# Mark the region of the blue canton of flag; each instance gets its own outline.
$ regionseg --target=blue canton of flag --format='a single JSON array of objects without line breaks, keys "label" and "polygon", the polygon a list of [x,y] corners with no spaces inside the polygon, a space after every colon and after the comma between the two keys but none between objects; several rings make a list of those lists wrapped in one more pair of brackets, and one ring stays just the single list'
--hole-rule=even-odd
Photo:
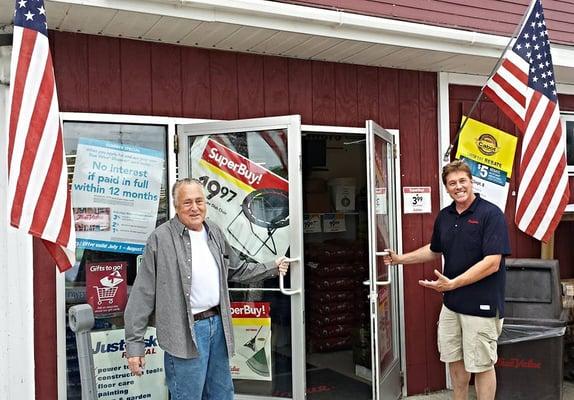
[{"label": "blue canton of flag", "polygon": [[516,53],[530,65],[528,77],[528,86],[537,91],[541,92],[552,101],[557,101],[557,95],[554,78],[548,33],[541,3],[536,1],[531,12],[516,40],[513,50]]},{"label": "blue canton of flag", "polygon": [[14,15],[14,25],[34,30],[46,36],[47,36],[47,23],[43,0],[17,0]]}]

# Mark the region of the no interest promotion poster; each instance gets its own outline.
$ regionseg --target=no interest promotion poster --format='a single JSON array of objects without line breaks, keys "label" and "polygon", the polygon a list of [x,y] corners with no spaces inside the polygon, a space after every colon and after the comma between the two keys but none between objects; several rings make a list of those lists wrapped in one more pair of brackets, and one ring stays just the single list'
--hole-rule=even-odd
[{"label": "no interest promotion poster", "polygon": [[149,327],[145,336],[145,344],[146,348],[145,359],[146,363],[143,375],[139,377],[132,375],[128,367],[125,350],[125,329],[92,332],[91,337],[97,395],[97,399],[104,400],[137,400],[141,399],[168,400],[168,391],[165,382],[163,355],[163,350],[158,346],[155,328]]},{"label": "no interest promotion poster", "polygon": [[516,137],[493,127],[470,118],[461,132],[456,155],[456,159],[463,159],[470,167],[474,182],[473,189],[483,197],[495,204],[504,212],[508,195],[517,141]]},{"label": "no interest promotion poster", "polygon": [[233,379],[244,379],[264,381],[272,381],[271,360],[271,329],[270,306],[270,302],[232,302],[231,307],[235,344],[235,350],[236,354],[230,359],[231,374]]},{"label": "no interest promotion poster", "polygon": [[232,246],[259,262],[267,262],[285,254],[289,245],[289,222],[288,181],[227,147],[207,137],[202,137],[195,141],[190,152],[193,177],[200,180],[205,187],[208,207],[207,218],[217,224],[225,233],[228,240]]},{"label": "no interest promotion poster", "polygon": [[137,254],[141,254],[147,238],[155,227],[160,193],[164,156],[161,152],[141,147],[88,138],[81,138],[78,143],[75,168],[72,185],[72,198],[78,249],[82,248],[103,251]]}]

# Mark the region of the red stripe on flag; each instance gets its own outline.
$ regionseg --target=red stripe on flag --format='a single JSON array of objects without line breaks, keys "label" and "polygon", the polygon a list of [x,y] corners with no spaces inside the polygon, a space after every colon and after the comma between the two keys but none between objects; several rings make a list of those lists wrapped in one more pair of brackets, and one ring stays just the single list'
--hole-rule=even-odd
[{"label": "red stripe on flag", "polygon": [[[523,144],[525,147],[522,152],[522,157],[519,170],[520,170],[521,174],[528,169],[534,153],[540,151],[539,145],[545,135],[546,130],[548,129],[548,125],[556,106],[554,102],[548,102],[541,118],[534,130],[529,141]],[[527,111],[526,122],[528,126],[533,123],[531,120],[534,112],[541,101],[545,101],[537,91],[533,96]]]},{"label": "red stripe on flag", "polygon": [[524,132],[524,122],[522,118],[509,106],[504,102],[492,88],[486,86],[483,91],[498,107],[502,109],[506,116],[511,119],[514,124],[518,127],[520,131]]},{"label": "red stripe on flag", "polygon": [[507,71],[508,71],[527,87],[528,84],[528,74],[508,59],[505,59],[502,64]]},{"label": "red stripe on flag", "polygon": [[21,45],[18,57],[17,67],[13,81],[13,94],[11,106],[9,133],[8,162],[8,172],[10,169],[15,139],[22,103],[25,84],[36,39],[37,32],[32,30],[24,29],[22,35]]},{"label": "red stripe on flag", "polygon": [[[531,166],[535,171],[527,187],[525,188],[521,187],[520,189],[524,191],[519,204],[517,204],[516,219],[518,221],[522,219],[534,196],[538,188],[543,184],[548,187],[554,187],[542,181],[546,171],[546,168],[540,168],[540,164]],[[542,162],[549,160],[557,149],[557,147],[560,141],[561,127],[558,125],[555,130],[550,139],[548,146],[544,149],[544,153],[541,158]],[[521,161],[521,180],[528,168],[522,168],[523,164]],[[550,198],[552,197],[553,191],[546,191],[544,198],[546,199],[550,193]],[[545,201],[541,201],[540,204],[548,204],[549,200]],[[538,138],[537,144],[541,141]],[[555,172],[553,172],[553,177],[555,176]]]},{"label": "red stripe on flag", "polygon": [[42,240],[42,242],[54,260],[60,272],[63,272],[71,268],[72,265],[68,257],[63,248],[56,244],[52,242],[46,240]]},{"label": "red stripe on flag", "polygon": [[57,138],[51,161],[42,186],[42,199],[38,203],[35,210],[32,224],[29,233],[40,236],[43,234],[46,225],[49,221],[49,217],[54,204],[54,200],[58,190],[58,186],[62,169],[63,160],[62,153],[62,136],[59,128]]},{"label": "red stripe on flag", "polygon": [[523,107],[525,106],[526,100],[525,96],[521,93],[511,84],[500,75],[496,75],[491,79],[495,82],[499,84],[506,93],[510,96]]},{"label": "red stripe on flag", "polygon": [[[543,220],[544,219],[548,218],[547,213],[547,209],[543,207],[538,207],[537,211],[532,218],[525,231],[528,235],[534,235],[538,227]],[[557,168],[551,178],[549,182],[545,183],[549,187],[556,187],[560,181],[561,175],[564,171],[565,167],[565,162],[560,162]],[[543,198],[540,203],[549,205],[555,192],[553,191],[546,191]],[[555,227],[551,227],[550,224],[547,230],[553,231]],[[554,218],[558,209],[552,212]],[[564,209],[563,207],[560,212],[560,215]]]},{"label": "red stripe on flag", "polygon": [[[25,149],[21,163],[21,168],[17,183],[11,214],[11,225],[19,227],[23,204],[28,186],[29,187],[32,170],[36,159],[38,148],[42,138],[47,118],[54,93],[54,87],[53,72],[51,68],[51,60],[48,56],[43,75],[35,105],[32,113],[33,117],[30,123],[25,142]],[[36,180],[33,184],[39,184]]]}]

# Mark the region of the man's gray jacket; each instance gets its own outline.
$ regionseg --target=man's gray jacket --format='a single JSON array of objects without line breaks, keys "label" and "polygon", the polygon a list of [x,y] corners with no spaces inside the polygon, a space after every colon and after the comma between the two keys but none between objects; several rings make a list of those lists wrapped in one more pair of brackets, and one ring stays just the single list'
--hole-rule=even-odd
[{"label": "man's gray jacket", "polygon": [[[182,358],[193,358],[198,356],[193,326],[194,322],[190,301],[190,291],[193,284],[201,284],[201,282],[191,282],[192,255],[188,230],[176,216],[155,229],[148,239],[144,250],[143,259],[132,288],[124,315],[127,357],[143,356],[145,352],[144,337],[151,315],[155,313],[155,323],[158,341],[162,349],[174,356]],[[229,356],[234,355],[234,347],[228,288],[228,279],[232,281],[257,281],[278,275],[274,261],[268,264],[248,263],[240,260],[237,254],[228,243],[219,227],[207,221],[203,225],[207,231],[208,245],[220,271],[220,310]]]}]

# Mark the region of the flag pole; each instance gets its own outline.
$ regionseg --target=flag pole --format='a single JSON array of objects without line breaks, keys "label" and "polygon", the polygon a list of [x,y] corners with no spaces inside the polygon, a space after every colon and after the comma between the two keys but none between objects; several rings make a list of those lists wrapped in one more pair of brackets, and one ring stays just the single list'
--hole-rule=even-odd
[{"label": "flag pole", "polygon": [[[443,156],[443,162],[447,163],[450,159],[450,155],[453,149],[454,145],[457,141],[460,135],[468,120],[473,113],[477,105],[480,103],[486,83],[481,87],[481,89],[464,120]],[[487,83],[493,75],[499,68],[504,56],[513,40],[518,33],[522,27],[530,11],[534,4],[535,0],[532,0],[529,6],[526,11],[523,15],[520,22],[515,29],[501,55],[498,59],[496,63],[490,73],[486,81]]]}]

